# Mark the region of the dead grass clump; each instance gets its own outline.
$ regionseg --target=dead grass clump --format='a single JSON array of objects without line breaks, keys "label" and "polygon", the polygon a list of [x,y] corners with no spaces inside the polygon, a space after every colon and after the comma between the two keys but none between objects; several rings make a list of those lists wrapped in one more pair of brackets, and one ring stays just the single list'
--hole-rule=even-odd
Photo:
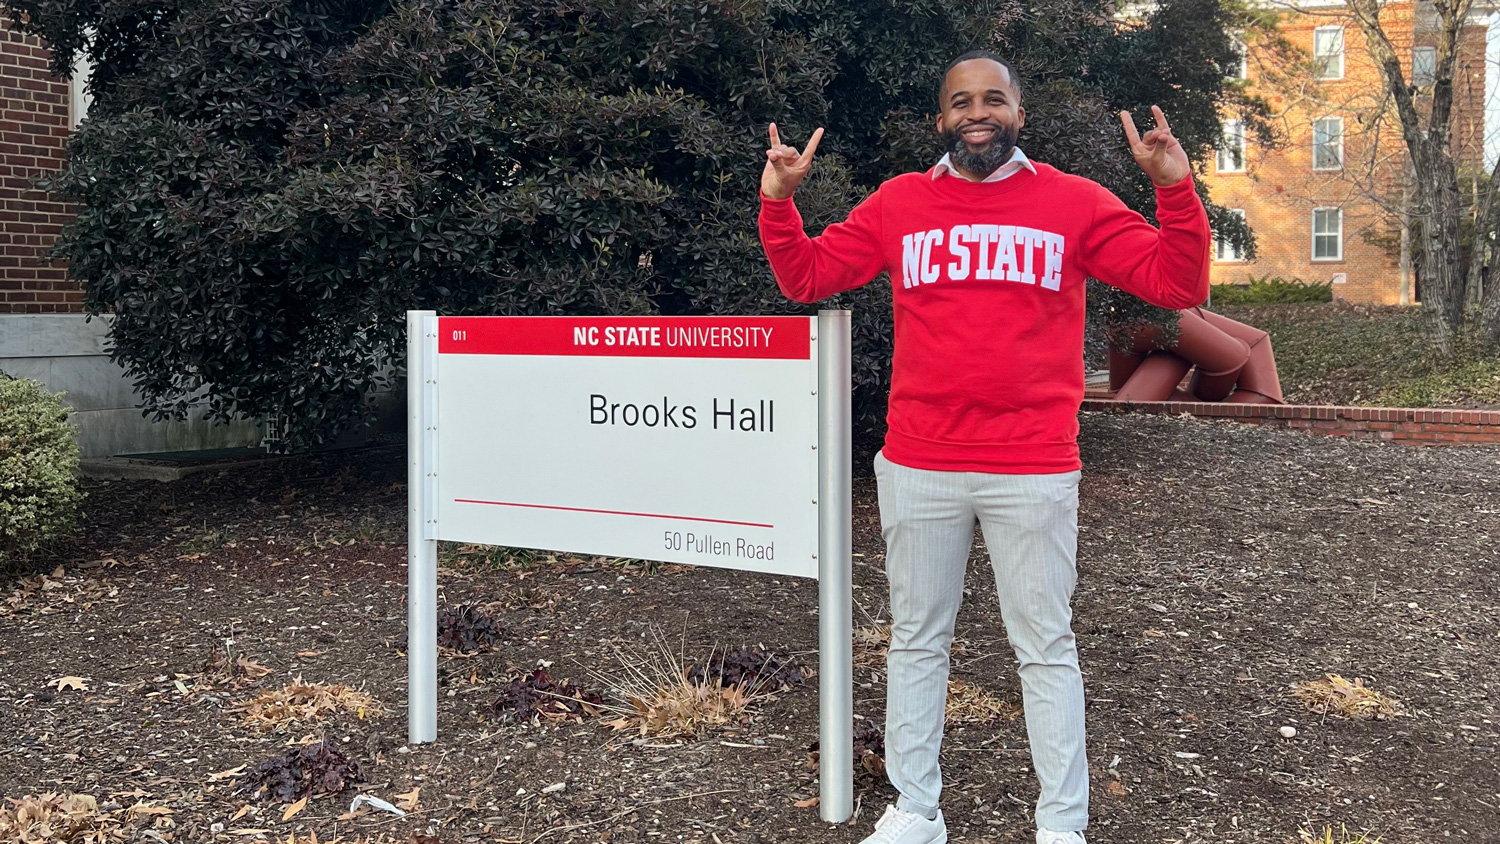
[{"label": "dead grass clump", "polygon": [[1336,834],[1331,826],[1325,826],[1323,833],[1315,833],[1304,827],[1299,830],[1299,837],[1302,844],[1379,844],[1380,840],[1378,836],[1372,838],[1368,831],[1361,833],[1350,833],[1342,824]]},{"label": "dead grass clump", "polygon": [[290,684],[280,689],[265,691],[238,708],[245,714],[245,720],[267,731],[288,729],[295,723],[316,721],[338,713],[351,713],[362,719],[370,715],[383,714],[384,710],[375,699],[364,693],[339,684],[305,683],[300,675]]},{"label": "dead grass clump", "polygon": [[650,689],[626,695],[631,708],[618,719],[606,723],[620,730],[637,729],[640,735],[664,738],[697,738],[714,728],[738,721],[752,703],[771,697],[752,693],[742,684],[726,687],[717,684],[696,685],[683,676],[671,683],[659,683]]},{"label": "dead grass clump", "polygon": [[1352,682],[1337,674],[1328,674],[1322,679],[1294,683],[1290,695],[1302,703],[1308,710],[1322,715],[1369,720],[1387,720],[1401,714],[1399,701],[1382,693],[1366,687],[1361,678],[1355,678]]},{"label": "dead grass clump", "polygon": [[696,738],[715,728],[742,721],[753,706],[774,699],[776,692],[788,686],[790,664],[785,658],[762,653],[761,666],[770,670],[740,672],[738,681],[725,680],[735,674],[724,670],[728,664],[723,656],[712,656],[704,665],[719,666],[719,671],[695,670],[685,657],[681,647],[674,651],[658,631],[653,631],[656,646],[646,655],[617,654],[623,672],[618,678],[598,677],[600,681],[617,691],[629,705],[625,707],[604,705],[620,716],[607,724],[618,730],[636,729],[640,735],[664,738]]},{"label": "dead grass clump", "polygon": [[945,721],[948,725],[975,723],[987,723],[1000,718],[1013,719],[1021,713],[1021,708],[1010,702],[997,697],[980,686],[959,680],[949,680],[948,687]]},{"label": "dead grass clump", "polygon": [[171,825],[169,808],[140,803],[127,807],[101,810],[95,798],[86,794],[60,793],[47,793],[6,799],[4,805],[0,805],[0,844],[52,844],[57,841],[73,844],[99,844],[129,840],[135,837],[130,832],[138,828],[166,827]]},{"label": "dead grass clump", "polygon": [[243,682],[252,681],[273,673],[272,669],[243,654],[236,653],[228,642],[216,642],[202,666],[201,678],[210,686],[223,682],[238,686]]},{"label": "dead grass clump", "polygon": [[891,630],[889,625],[874,624],[857,628],[853,631],[853,664],[864,666],[884,663],[889,646]]},{"label": "dead grass clump", "polygon": [[[853,659],[854,665],[867,666],[884,666],[888,652],[891,638],[891,628],[890,624],[873,623],[867,626],[855,628],[852,638]],[[963,657],[971,651],[965,640],[955,638],[950,644],[950,654],[954,657]]]}]

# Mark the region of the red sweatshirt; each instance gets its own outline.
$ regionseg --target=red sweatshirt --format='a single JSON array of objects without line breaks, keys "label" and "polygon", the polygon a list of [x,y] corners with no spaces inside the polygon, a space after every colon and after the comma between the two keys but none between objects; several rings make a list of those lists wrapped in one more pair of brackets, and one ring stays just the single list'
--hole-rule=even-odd
[{"label": "red sweatshirt", "polygon": [[921,469],[1019,474],[1063,473],[1080,469],[1077,414],[1085,390],[1082,353],[1087,275],[1162,307],[1178,309],[1201,305],[1208,293],[1210,230],[1191,179],[1157,190],[1159,231],[1099,184],[1036,163],[1037,173],[1020,172],[998,183],[972,183],[956,177],[913,172],[888,181],[852,211],[847,219],[810,240],[792,200],[761,199],[760,238],[782,292],[795,301],[811,303],[859,286],[888,270],[893,287],[895,338],[885,457],[895,463]]}]

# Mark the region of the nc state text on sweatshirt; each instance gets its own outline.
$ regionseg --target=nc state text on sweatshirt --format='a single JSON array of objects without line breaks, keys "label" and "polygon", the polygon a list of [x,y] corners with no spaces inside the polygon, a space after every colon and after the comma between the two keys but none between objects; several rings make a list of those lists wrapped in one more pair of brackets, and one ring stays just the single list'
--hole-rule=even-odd
[{"label": "nc state text on sweatshirt", "polygon": [[[1041,285],[1044,289],[1060,290],[1065,236],[1022,226],[979,224],[973,225],[959,224],[945,232],[941,228],[903,235],[902,279],[905,287],[934,283],[942,279],[960,281],[969,279],[973,257],[973,277],[978,280],[1001,280]],[[945,264],[934,262],[935,247],[943,247],[945,243],[948,256],[953,260]]]}]

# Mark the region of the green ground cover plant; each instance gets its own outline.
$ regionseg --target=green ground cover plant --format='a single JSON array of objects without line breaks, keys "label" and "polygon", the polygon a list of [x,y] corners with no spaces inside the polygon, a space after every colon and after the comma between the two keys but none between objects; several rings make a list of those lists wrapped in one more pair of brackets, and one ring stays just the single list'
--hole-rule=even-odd
[{"label": "green ground cover plant", "polygon": [[1420,312],[1414,307],[1326,304],[1219,305],[1216,298],[1214,311],[1270,332],[1283,390],[1289,403],[1376,406],[1500,408],[1500,352],[1471,344],[1460,346],[1452,357],[1439,354],[1424,341]]}]

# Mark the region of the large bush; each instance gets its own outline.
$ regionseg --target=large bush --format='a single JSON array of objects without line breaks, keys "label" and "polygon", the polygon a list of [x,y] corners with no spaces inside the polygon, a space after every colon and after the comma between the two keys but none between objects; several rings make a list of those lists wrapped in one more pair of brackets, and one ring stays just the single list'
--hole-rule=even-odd
[{"label": "large bush", "polygon": [[[446,314],[765,313],[798,311],[778,294],[756,240],[756,195],[768,121],[796,144],[825,123],[831,130],[798,202],[812,231],[838,219],[883,179],[935,161],[934,89],[943,65],[962,50],[991,45],[1011,55],[1027,79],[1025,149],[1037,158],[1099,180],[1148,213],[1152,194],[1125,149],[1113,110],[1162,104],[1195,160],[1204,161],[1219,138],[1220,109],[1255,110],[1219,71],[1234,56],[1226,30],[1238,21],[1227,0],[1165,0],[1143,21],[1121,24],[1105,0],[1041,0],[1029,6],[982,0],[752,0],[743,3],[630,0],[11,0],[19,25],[53,43],[59,72],[84,52],[95,65],[93,111],[71,140],[69,165],[49,186],[86,203],[58,250],[86,283],[89,308],[113,312],[113,356],[134,375],[148,407],[168,416],[206,399],[211,414],[284,415],[291,446],[319,443],[358,419],[365,391],[402,354],[403,310],[427,307]],[[877,283],[834,302],[856,310],[856,408],[865,434],[877,432],[887,385],[891,332],[889,285]],[[1230,218],[1225,231],[1245,242],[1245,229]],[[1119,299],[1106,314],[1135,307]]]},{"label": "large bush", "polygon": [[1266,275],[1258,278],[1250,275],[1246,285],[1222,284],[1212,286],[1210,301],[1216,305],[1243,305],[1297,303],[1326,303],[1334,301],[1332,282],[1306,282],[1299,278],[1286,278]]},{"label": "large bush", "polygon": [[52,394],[36,381],[13,379],[0,372],[0,567],[22,561],[49,541],[68,534],[76,522],[80,494],[77,487],[79,452],[75,431],[68,422],[68,413],[58,394]]}]

